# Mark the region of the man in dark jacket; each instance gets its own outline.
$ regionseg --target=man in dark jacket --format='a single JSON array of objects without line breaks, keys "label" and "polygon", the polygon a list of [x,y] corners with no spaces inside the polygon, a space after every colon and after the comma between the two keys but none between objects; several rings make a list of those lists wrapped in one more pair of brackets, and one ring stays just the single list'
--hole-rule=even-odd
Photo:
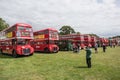
[{"label": "man in dark jacket", "polygon": [[91,56],[92,52],[89,46],[87,46],[86,49],[86,61],[88,68],[91,68]]},{"label": "man in dark jacket", "polygon": [[103,52],[106,52],[106,46],[107,45],[103,44]]}]

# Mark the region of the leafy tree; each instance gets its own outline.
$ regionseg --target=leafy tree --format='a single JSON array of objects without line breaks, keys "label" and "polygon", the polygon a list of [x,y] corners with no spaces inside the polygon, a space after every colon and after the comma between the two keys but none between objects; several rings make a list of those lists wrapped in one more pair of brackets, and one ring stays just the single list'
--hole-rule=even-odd
[{"label": "leafy tree", "polygon": [[118,36],[114,36],[111,38],[120,38],[120,35],[116,35]]},{"label": "leafy tree", "polygon": [[94,34],[89,34],[90,36],[94,36],[98,38],[100,38],[98,35]]},{"label": "leafy tree", "polygon": [[61,26],[63,27],[59,29],[60,33],[58,34],[63,35],[74,33],[75,33],[74,29],[70,26],[66,26],[68,25],[64,26]]},{"label": "leafy tree", "polygon": [[82,34],[80,32],[76,32],[76,34]]},{"label": "leafy tree", "polygon": [[10,25],[6,23],[5,20],[4,21],[1,17],[0,20],[0,31],[1,31],[9,26]]}]

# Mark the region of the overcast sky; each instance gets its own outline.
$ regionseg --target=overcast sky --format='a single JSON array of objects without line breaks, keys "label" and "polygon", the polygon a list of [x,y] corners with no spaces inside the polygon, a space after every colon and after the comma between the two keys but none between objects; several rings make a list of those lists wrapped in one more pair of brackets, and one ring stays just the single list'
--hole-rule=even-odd
[{"label": "overcast sky", "polygon": [[0,0],[0,17],[4,19],[8,24],[12,25],[16,23],[27,23],[31,25],[32,25],[34,31],[50,27],[52,28],[56,28],[58,30],[64,25],[70,25],[76,32],[80,32],[83,34],[90,33],[94,33],[102,37],[108,37],[118,35],[120,35],[120,0]]}]

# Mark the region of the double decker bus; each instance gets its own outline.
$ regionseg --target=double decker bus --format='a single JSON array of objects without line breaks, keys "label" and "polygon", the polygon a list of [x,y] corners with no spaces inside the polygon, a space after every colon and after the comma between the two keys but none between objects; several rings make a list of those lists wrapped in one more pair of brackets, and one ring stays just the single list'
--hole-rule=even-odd
[{"label": "double decker bus", "polygon": [[34,40],[30,42],[33,42],[31,44],[34,48],[35,51],[45,52],[50,53],[48,52],[52,53],[50,52],[57,53],[59,51],[59,47],[56,45],[58,44],[56,44],[59,39],[58,35],[58,31],[55,29],[51,28],[48,28],[34,32]]},{"label": "double decker bus", "polygon": [[84,44],[85,46],[89,46],[92,47],[91,42],[91,36],[87,34],[84,34]]},{"label": "double decker bus", "polygon": [[103,44],[107,46],[109,45],[109,41],[108,38],[99,38],[100,42],[100,45],[103,46]]},{"label": "double decker bus", "polygon": [[84,43],[83,45],[84,40],[84,36],[80,34],[69,34],[67,35],[59,35],[59,44],[60,50],[61,50],[65,51],[63,50],[68,51],[73,50],[73,44],[78,45],[81,47],[82,50],[84,47]]},{"label": "double decker bus", "polygon": [[30,44],[30,40],[33,39],[33,32],[32,27],[28,24],[21,23],[17,23],[11,27],[9,27],[0,32],[0,53],[3,53],[10,54],[14,57],[18,57],[20,55],[32,55],[34,53],[34,49],[32,48]]},{"label": "double decker bus", "polygon": [[95,47],[95,45],[97,42],[97,38],[95,36],[91,36],[91,42],[90,43],[92,47]]}]

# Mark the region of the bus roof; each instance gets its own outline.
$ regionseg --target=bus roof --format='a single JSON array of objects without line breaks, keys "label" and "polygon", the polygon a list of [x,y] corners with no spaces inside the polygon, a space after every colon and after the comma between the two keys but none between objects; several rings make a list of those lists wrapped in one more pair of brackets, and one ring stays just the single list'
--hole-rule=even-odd
[{"label": "bus roof", "polygon": [[[4,36],[6,36],[6,34],[12,36],[10,37],[8,38],[10,39],[18,39],[22,37],[17,37],[16,35],[17,31],[16,33],[12,31],[14,31],[14,26],[21,26],[29,28],[33,28],[28,24],[24,23],[17,23],[12,26],[7,28],[6,28],[0,32],[0,39],[6,39],[4,38],[8,39]],[[24,39],[33,39],[31,38],[27,36],[28,37],[25,36],[21,38]],[[14,36],[13,37],[13,35],[14,35]]]},{"label": "bus roof", "polygon": [[45,31],[47,30],[58,31],[54,28],[45,28],[47,29],[43,29],[41,30],[35,31],[35,33]]},{"label": "bus roof", "polygon": [[24,23],[17,23],[12,26],[24,26],[31,27],[31,25]]},{"label": "bus roof", "polygon": [[9,27],[4,29],[5,30],[0,31],[1,32],[3,32],[10,28],[14,26],[24,26],[32,28],[31,25],[24,23],[17,23]]}]

